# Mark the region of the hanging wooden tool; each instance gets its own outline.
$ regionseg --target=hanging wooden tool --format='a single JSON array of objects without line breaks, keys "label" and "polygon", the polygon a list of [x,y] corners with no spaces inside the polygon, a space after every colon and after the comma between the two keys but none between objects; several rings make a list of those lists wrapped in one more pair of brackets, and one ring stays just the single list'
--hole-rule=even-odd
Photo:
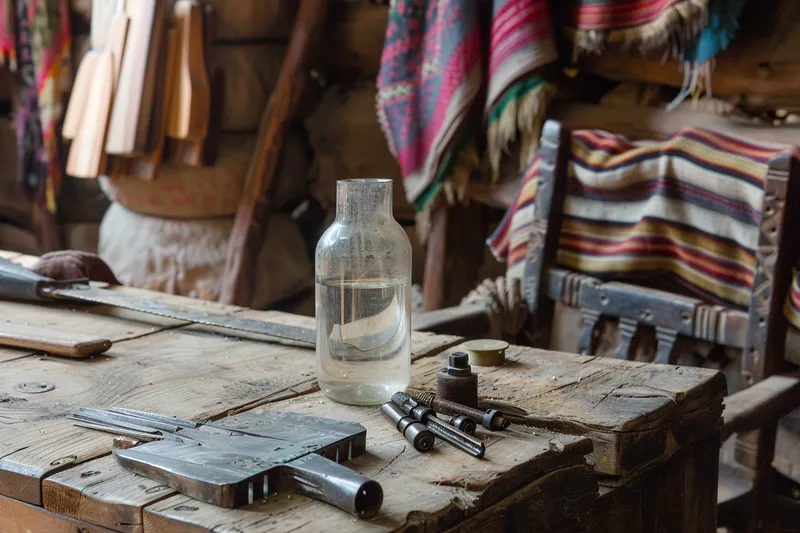
[{"label": "hanging wooden tool", "polygon": [[162,47],[165,36],[165,13],[168,0],[136,0],[127,2],[126,13],[130,21],[119,78],[118,90],[112,111],[106,143],[106,153],[117,155],[131,155],[146,152],[148,148],[151,114],[154,96],[154,90],[157,80],[159,55],[163,53]]},{"label": "hanging wooden tool", "polygon": [[69,153],[66,170],[68,175],[81,178],[95,178],[105,170],[105,153],[104,149],[109,117],[114,97],[115,77],[115,55],[118,59],[123,56],[128,20],[123,11],[119,11],[111,18],[105,37],[105,48],[98,54],[80,123]]},{"label": "hanging wooden tool", "polygon": [[171,160],[180,164],[193,167],[208,166],[215,166],[218,156],[218,148],[221,131],[225,92],[225,73],[222,67],[218,65],[210,69],[210,88],[211,98],[208,133],[205,138],[199,141],[193,141],[170,139]]},{"label": "hanging wooden tool", "polygon": [[91,13],[90,46],[91,49],[98,52],[106,48],[106,40],[109,33],[110,24],[115,15],[120,9],[124,9],[125,0],[92,0]]},{"label": "hanging wooden tool", "polygon": [[277,171],[285,137],[297,108],[308,76],[308,59],[312,47],[322,32],[329,0],[301,0],[287,53],[283,63],[275,89],[271,95],[259,128],[259,135],[249,169],[245,188],[228,244],[225,272],[223,276],[220,301],[248,307],[253,291],[257,261],[264,240],[266,220],[269,208],[269,192]]},{"label": "hanging wooden tool", "polygon": [[[167,106],[159,106],[157,114],[155,107],[153,120],[158,122],[158,127],[154,129],[153,140],[155,144],[154,149],[149,153],[132,159],[129,163],[128,174],[146,180],[151,180],[155,178],[157,168],[162,160],[166,140],[164,136],[168,113]],[[179,48],[179,31],[175,28],[169,28],[168,33],[166,50],[167,54],[164,77],[164,98],[169,94],[175,82],[177,71]]]},{"label": "hanging wooden tool", "polygon": [[202,141],[207,134],[210,108],[210,93],[208,75],[206,68],[203,29],[203,11],[201,6],[193,0],[177,0],[174,9],[174,21],[180,32],[180,42],[179,71],[177,80],[172,89],[169,117],[167,123],[167,135],[173,138],[194,141]]},{"label": "hanging wooden tool", "polygon": [[222,117],[225,95],[225,73],[221,65],[212,66],[210,61],[212,53],[212,46],[216,32],[216,23],[213,5],[205,4],[204,9],[203,29],[204,33],[204,52],[206,69],[210,74],[210,106],[208,131],[204,139],[200,141],[194,141],[171,139],[169,143],[170,157],[172,161],[189,166],[210,166],[216,164],[218,143],[222,125]]},{"label": "hanging wooden tool", "polygon": [[62,127],[62,135],[65,140],[71,140],[76,137],[83,119],[87,104],[93,77],[98,63],[99,53],[93,50],[89,50],[84,56],[79,66],[73,85],[64,120]]}]

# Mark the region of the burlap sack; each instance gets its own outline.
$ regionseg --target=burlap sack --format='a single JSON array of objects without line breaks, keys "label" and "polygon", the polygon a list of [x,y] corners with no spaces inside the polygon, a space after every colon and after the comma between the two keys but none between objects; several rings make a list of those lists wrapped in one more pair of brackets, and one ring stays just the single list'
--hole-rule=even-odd
[{"label": "burlap sack", "polygon": [[335,205],[336,180],[347,178],[390,178],[394,180],[393,205],[396,219],[414,221],[413,210],[406,200],[398,165],[388,148],[386,140],[377,121],[375,106],[376,87],[374,83],[364,82],[351,89],[345,89],[339,86],[328,89],[314,112],[305,122],[314,155],[312,192],[325,208],[330,209]]},{"label": "burlap sack", "polygon": [[222,130],[226,132],[252,132],[256,131],[270,95],[276,84],[287,47],[282,44],[238,44],[215,44],[212,49],[210,64],[221,66],[225,73],[225,91]]},{"label": "burlap sack", "polygon": [[[218,299],[226,257],[228,237],[233,225],[233,218],[224,218],[193,220],[168,220],[138,215],[117,204],[112,204],[105,216],[100,231],[99,255],[109,266],[123,284],[156,291],[210,300]],[[264,309],[313,285],[313,268],[306,253],[304,239],[293,220],[286,214],[272,214],[267,225],[267,233],[259,259],[257,284],[249,307]]]},{"label": "burlap sack", "polygon": [[[159,168],[155,180],[147,181],[129,176],[110,177],[102,176],[99,181],[104,193],[113,201],[138,214],[178,219],[196,219],[235,215],[240,201],[249,163],[251,158],[255,139],[249,135],[226,135],[220,139],[218,164],[208,167],[189,167],[181,164],[165,163]],[[301,132],[294,130],[287,135],[280,169],[276,177],[275,192],[271,205],[276,210],[308,194],[310,148]]]}]

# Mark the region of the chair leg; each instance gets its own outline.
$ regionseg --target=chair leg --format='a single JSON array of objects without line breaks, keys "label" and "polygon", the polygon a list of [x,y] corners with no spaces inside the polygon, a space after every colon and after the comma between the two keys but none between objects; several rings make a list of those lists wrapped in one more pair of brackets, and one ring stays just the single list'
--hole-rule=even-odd
[{"label": "chair leg", "polygon": [[735,455],[736,462],[751,472],[752,497],[749,502],[748,521],[745,531],[752,533],[764,531],[769,519],[770,500],[772,496],[774,471],[771,465],[774,457],[777,424],[772,424],[759,430],[737,435]]}]

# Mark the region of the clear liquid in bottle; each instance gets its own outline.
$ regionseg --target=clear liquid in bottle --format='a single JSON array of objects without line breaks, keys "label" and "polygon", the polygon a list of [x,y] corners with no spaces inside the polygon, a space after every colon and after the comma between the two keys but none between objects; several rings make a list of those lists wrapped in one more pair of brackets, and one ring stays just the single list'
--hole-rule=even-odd
[{"label": "clear liquid in bottle", "polygon": [[361,405],[374,405],[389,401],[393,393],[406,388],[410,378],[410,287],[407,280],[378,279],[361,279],[357,280],[318,280],[316,287],[317,312],[325,315],[317,323],[326,325],[322,331],[318,331],[317,350],[319,354],[317,374],[320,388],[327,397],[343,403]]}]

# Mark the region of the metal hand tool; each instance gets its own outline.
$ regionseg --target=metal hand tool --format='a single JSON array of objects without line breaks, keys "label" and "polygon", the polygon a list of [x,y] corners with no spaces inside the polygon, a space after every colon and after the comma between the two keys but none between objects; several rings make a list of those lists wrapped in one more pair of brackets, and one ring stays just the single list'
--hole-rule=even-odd
[{"label": "metal hand tool", "polygon": [[472,373],[468,355],[462,351],[449,354],[448,365],[437,372],[436,377],[436,393],[438,397],[462,404],[473,408],[477,407],[478,393],[478,376]]},{"label": "metal hand tool", "polygon": [[433,434],[425,425],[418,421],[405,415],[402,410],[391,402],[387,402],[381,406],[381,411],[386,419],[395,424],[396,427],[403,436],[417,451],[424,452],[429,450],[433,447],[435,439]]},{"label": "metal hand tool", "polygon": [[449,418],[448,423],[453,426],[462,431],[470,435],[474,435],[477,428],[477,424],[475,420],[469,416],[461,415],[456,415]]},{"label": "metal hand tool", "polygon": [[102,410],[81,408],[70,416],[80,426],[151,441],[128,449],[113,449],[116,459],[127,469],[165,484],[188,496],[212,504],[230,508],[248,504],[277,492],[296,492],[330,504],[363,518],[374,516],[382,506],[383,492],[380,484],[338,464],[364,453],[366,446],[366,429],[358,424],[289,412],[244,413],[212,422],[202,424],[157,414],[125,409]]},{"label": "metal hand tool", "polygon": [[485,444],[481,441],[446,423],[439,420],[436,416],[435,411],[413,399],[409,394],[402,392],[397,392],[392,397],[392,402],[401,409],[403,413],[425,424],[433,434],[465,452],[478,458],[482,458],[485,453]]},{"label": "metal hand tool", "polygon": [[417,401],[433,409],[438,412],[451,415],[462,415],[467,416],[473,419],[483,427],[492,431],[498,431],[507,429],[511,423],[501,412],[492,409],[484,411],[466,406],[458,403],[440,399],[436,394],[429,392],[422,392],[414,395],[413,398]]},{"label": "metal hand tool", "polygon": [[196,310],[172,305],[159,301],[142,298],[105,289],[84,279],[60,281],[38,275],[33,272],[7,260],[0,258],[0,298],[39,301],[68,300],[108,305],[193,323],[258,334],[314,345],[316,344],[316,333],[314,329]]}]

